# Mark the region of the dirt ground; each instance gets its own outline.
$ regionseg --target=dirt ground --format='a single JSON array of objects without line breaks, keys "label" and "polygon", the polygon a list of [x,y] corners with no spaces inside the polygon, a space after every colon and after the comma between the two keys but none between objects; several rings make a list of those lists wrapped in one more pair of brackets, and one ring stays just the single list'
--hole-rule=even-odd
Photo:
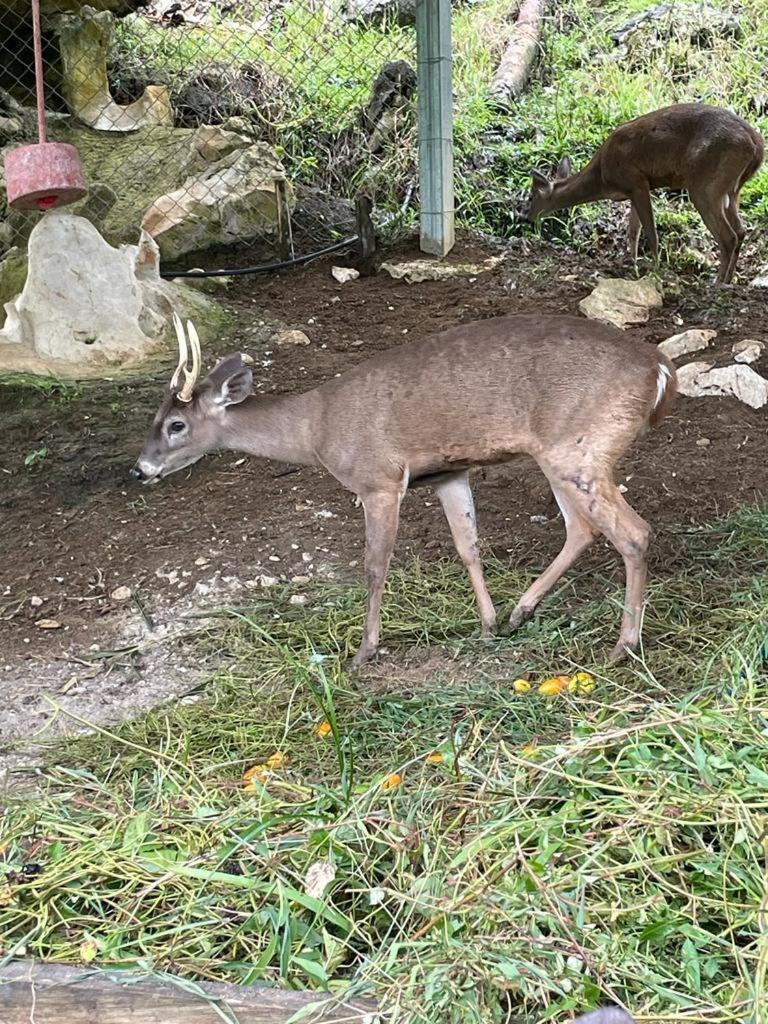
[{"label": "dirt ground", "polygon": [[[149,490],[128,477],[162,394],[166,376],[129,384],[86,385],[73,396],[0,388],[3,441],[0,459],[0,620],[2,631],[0,741],[79,726],[76,716],[105,723],[194,688],[202,666],[190,664],[169,638],[189,627],[183,616],[193,609],[241,602],[268,577],[290,580],[362,578],[362,517],[351,496],[320,470],[277,465],[231,453],[213,457]],[[383,274],[340,285],[330,276],[331,260],[265,278],[239,277],[223,298],[235,321],[231,330],[205,352],[207,360],[237,348],[253,355],[259,391],[303,391],[376,351],[470,320],[517,312],[574,313],[600,273],[618,274],[613,255],[590,263],[559,247],[517,241],[497,268],[481,276],[410,285]],[[679,399],[666,423],[634,445],[620,472],[630,502],[656,529],[650,570],[674,571],[681,527],[714,521],[740,506],[764,501],[768,492],[768,415],[729,398]],[[563,525],[546,483],[534,465],[523,460],[474,474],[480,533],[488,551],[538,569],[560,548]],[[647,325],[631,331],[631,337],[657,342],[685,327],[714,327],[719,333],[711,354],[728,364],[733,341],[766,337],[764,290],[742,286],[720,292],[693,280],[677,282]],[[439,509],[428,490],[410,494],[403,509],[397,558],[416,553],[430,560],[453,550]],[[271,348],[269,337],[282,326],[303,330],[312,339],[309,347]],[[465,239],[449,258],[452,263],[474,260],[500,250]],[[396,260],[418,255],[410,244],[387,256]],[[768,376],[768,348],[755,369]],[[102,652],[123,649],[123,657],[103,659]],[[45,448],[29,467],[24,460]]]}]

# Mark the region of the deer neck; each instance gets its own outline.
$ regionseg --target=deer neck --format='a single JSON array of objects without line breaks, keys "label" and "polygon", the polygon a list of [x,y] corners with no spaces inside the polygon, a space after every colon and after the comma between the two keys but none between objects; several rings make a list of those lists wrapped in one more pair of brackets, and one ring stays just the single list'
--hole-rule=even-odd
[{"label": "deer neck", "polygon": [[318,411],[311,393],[298,395],[282,396],[253,396],[229,409],[224,429],[224,443],[227,448],[274,460],[305,465],[315,465],[318,461],[314,450],[317,433]]},{"label": "deer neck", "polygon": [[553,190],[548,203],[551,211],[568,208],[578,205],[592,202],[606,197],[604,187],[596,166],[591,163],[581,171],[567,178],[554,182]]}]

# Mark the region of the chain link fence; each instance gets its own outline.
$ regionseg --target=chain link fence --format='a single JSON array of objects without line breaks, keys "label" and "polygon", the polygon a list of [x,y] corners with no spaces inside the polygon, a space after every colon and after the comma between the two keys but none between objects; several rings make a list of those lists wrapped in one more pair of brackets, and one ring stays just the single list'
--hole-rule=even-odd
[{"label": "chain link fence", "polygon": [[[157,239],[164,261],[172,266],[223,265],[306,254],[354,232],[354,196],[365,192],[382,212],[408,206],[416,178],[415,50],[414,5],[383,0],[158,0],[133,10],[135,0],[95,0],[92,6],[42,0],[45,93],[49,139],[75,144],[83,163],[90,194],[76,210],[92,219],[111,243],[135,242],[142,226]],[[31,12],[25,0],[0,0],[0,150],[36,140]],[[0,253],[25,241],[36,216],[8,210],[3,191],[0,209]]]}]

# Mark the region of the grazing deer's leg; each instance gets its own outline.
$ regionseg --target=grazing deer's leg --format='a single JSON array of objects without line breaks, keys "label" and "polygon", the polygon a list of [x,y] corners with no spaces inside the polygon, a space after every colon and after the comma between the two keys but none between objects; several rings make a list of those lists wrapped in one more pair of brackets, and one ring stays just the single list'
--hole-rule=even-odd
[{"label": "grazing deer's leg", "polygon": [[564,518],[566,530],[566,540],[561,552],[520,598],[510,618],[509,630],[515,630],[532,615],[535,608],[557,582],[594,540],[598,532],[581,512],[576,503],[564,489],[552,484],[552,489]]},{"label": "grazing deer's leg", "polygon": [[716,279],[717,283],[728,283],[729,279],[728,274],[738,247],[737,233],[726,218],[724,206],[726,197],[719,191],[703,188],[690,188],[689,193],[691,201],[699,213],[705,225],[718,243],[720,255],[720,265]]},{"label": "grazing deer's leg", "polygon": [[746,234],[746,229],[739,215],[739,195],[736,191],[728,193],[727,198],[728,201],[725,207],[725,212],[726,218],[736,235],[737,240],[735,249],[731,256],[729,267],[725,278],[725,282],[730,283],[733,277],[742,245]]},{"label": "grazing deer's leg", "polygon": [[654,264],[658,264],[658,240],[649,188],[645,187],[634,190],[631,195],[632,207],[641,225],[653,257]]},{"label": "grazing deer's leg", "polygon": [[485,583],[479,552],[474,503],[467,473],[463,472],[451,476],[434,486],[449,525],[456,550],[467,568],[474,592],[480,616],[483,636],[488,636],[493,633],[496,622],[496,613]]},{"label": "grazing deer's leg", "polygon": [[367,496],[363,501],[366,535],[365,565],[368,588],[368,596],[363,638],[360,648],[352,660],[352,668],[360,667],[375,654],[379,644],[381,602],[385,581],[391,558],[397,533],[401,496],[399,492],[378,492]]},{"label": "grazing deer's leg", "polygon": [[649,525],[629,506],[612,480],[603,476],[588,480],[583,474],[576,483],[568,483],[569,496],[592,525],[606,537],[622,556],[626,573],[626,592],[619,641],[610,656],[611,661],[618,661],[629,651],[635,651],[639,645],[647,572],[647,558],[651,532]]},{"label": "grazing deer's leg", "polygon": [[641,223],[634,204],[630,204],[629,217],[627,231],[627,235],[629,254],[636,266],[638,258],[640,231],[641,233]]}]

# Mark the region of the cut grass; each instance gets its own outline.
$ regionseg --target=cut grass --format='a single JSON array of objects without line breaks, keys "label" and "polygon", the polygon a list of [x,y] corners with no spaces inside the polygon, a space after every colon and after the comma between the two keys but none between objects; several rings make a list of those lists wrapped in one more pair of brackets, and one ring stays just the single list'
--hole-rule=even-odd
[{"label": "cut grass", "polygon": [[[768,618],[768,510],[751,508],[714,529],[684,535],[683,569],[654,583],[646,626],[648,660],[605,673],[594,668],[590,654],[616,625],[619,591],[559,616],[563,593],[513,641],[490,646],[467,639],[475,625],[470,592],[461,571],[449,562],[395,573],[386,602],[385,636],[390,647],[442,643],[443,658],[413,667],[395,655],[374,674],[374,685],[353,687],[340,662],[358,636],[363,596],[359,588],[318,587],[301,610],[289,604],[287,593],[220,618],[188,639],[219,662],[210,692],[59,747],[34,796],[18,796],[0,826],[6,884],[0,883],[0,942],[6,952],[216,979],[371,993],[386,1006],[389,1020],[472,1022],[542,1020],[612,999],[624,1000],[643,1020],[765,1024],[768,935],[765,928],[768,791],[768,697],[764,688]],[[599,683],[590,697],[517,695],[509,682],[524,667],[536,679],[575,664],[592,669]],[[286,760],[250,793],[241,789],[242,772],[279,751]],[[305,873],[319,859],[331,862],[336,876],[321,898],[306,892]],[[524,585],[521,576],[495,564],[490,575],[492,591],[507,600]],[[381,788],[391,772],[403,779],[395,788]],[[332,726],[327,739],[314,733],[324,719]]]}]

